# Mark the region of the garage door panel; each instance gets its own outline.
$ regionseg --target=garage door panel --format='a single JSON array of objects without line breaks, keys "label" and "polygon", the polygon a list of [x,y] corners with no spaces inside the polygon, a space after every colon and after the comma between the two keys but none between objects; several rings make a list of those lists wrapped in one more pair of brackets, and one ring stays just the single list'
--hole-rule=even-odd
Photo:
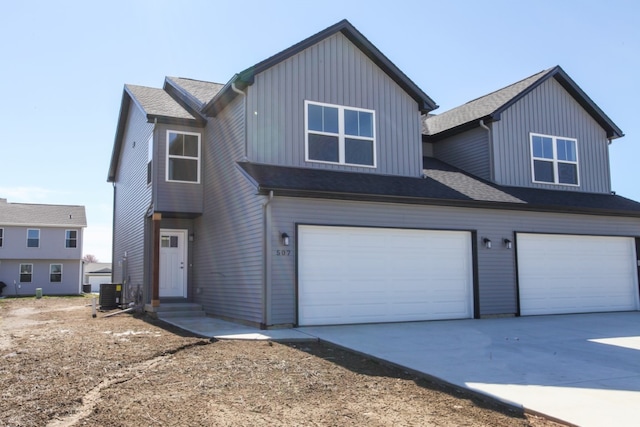
[{"label": "garage door panel", "polygon": [[638,310],[638,289],[635,259],[635,247],[633,239],[621,237],[518,234],[518,270],[521,314],[557,314],[589,312]]},{"label": "garage door panel", "polygon": [[299,276],[298,285],[299,325],[383,322],[456,318],[467,318],[472,316],[472,285],[470,233],[416,230],[311,226],[300,226],[298,233],[299,246],[298,263]]}]

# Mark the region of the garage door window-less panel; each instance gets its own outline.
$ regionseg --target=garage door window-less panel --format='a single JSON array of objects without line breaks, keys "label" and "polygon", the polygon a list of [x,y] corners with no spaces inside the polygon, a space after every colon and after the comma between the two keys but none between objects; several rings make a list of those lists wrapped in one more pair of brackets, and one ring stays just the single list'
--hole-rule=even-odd
[{"label": "garage door window-less panel", "polygon": [[470,232],[417,230],[356,227],[300,226],[298,230],[299,249],[298,262],[298,325],[343,324],[469,318],[473,315],[471,241]]}]

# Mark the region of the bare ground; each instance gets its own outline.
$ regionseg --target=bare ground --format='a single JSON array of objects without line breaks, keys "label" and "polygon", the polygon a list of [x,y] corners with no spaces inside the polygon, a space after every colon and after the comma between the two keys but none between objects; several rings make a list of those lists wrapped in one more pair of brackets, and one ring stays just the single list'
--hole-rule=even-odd
[{"label": "bare ground", "polygon": [[269,425],[326,426],[556,426],[553,422],[495,404],[342,350],[319,343],[280,344],[267,342],[215,341],[191,336],[142,316],[123,314],[106,318],[102,312],[92,319],[89,297],[0,299],[0,426],[265,426]]}]

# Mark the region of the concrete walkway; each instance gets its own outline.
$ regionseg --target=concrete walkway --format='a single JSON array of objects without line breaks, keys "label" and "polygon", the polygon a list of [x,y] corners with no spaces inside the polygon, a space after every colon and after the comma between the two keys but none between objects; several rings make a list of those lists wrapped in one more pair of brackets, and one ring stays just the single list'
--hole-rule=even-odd
[{"label": "concrete walkway", "polygon": [[261,331],[237,325],[214,331],[214,335],[200,334],[222,338],[267,339],[283,340],[294,339],[319,339],[405,368],[432,376],[454,385],[487,395],[502,401],[570,423],[582,426],[637,426],[640,422],[640,312],[550,316],[492,319],[311,327],[270,331]]}]

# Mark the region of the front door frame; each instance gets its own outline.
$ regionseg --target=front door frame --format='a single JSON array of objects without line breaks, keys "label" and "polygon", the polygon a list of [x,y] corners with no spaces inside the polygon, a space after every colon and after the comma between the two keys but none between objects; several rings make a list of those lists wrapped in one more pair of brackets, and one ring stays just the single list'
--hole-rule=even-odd
[{"label": "front door frame", "polygon": [[188,268],[187,270],[188,262],[188,229],[183,229],[161,228],[159,233],[160,235],[157,244],[160,253],[158,258],[159,272],[159,282],[162,283],[162,273],[163,269],[160,264],[162,259],[161,251],[162,253],[162,234],[180,234],[182,238],[182,249],[183,253],[182,255],[183,259],[182,264],[179,268],[182,270],[182,275],[183,287],[181,295],[162,295],[162,286],[159,286],[159,298],[187,298],[188,294],[187,292],[188,288]]}]

